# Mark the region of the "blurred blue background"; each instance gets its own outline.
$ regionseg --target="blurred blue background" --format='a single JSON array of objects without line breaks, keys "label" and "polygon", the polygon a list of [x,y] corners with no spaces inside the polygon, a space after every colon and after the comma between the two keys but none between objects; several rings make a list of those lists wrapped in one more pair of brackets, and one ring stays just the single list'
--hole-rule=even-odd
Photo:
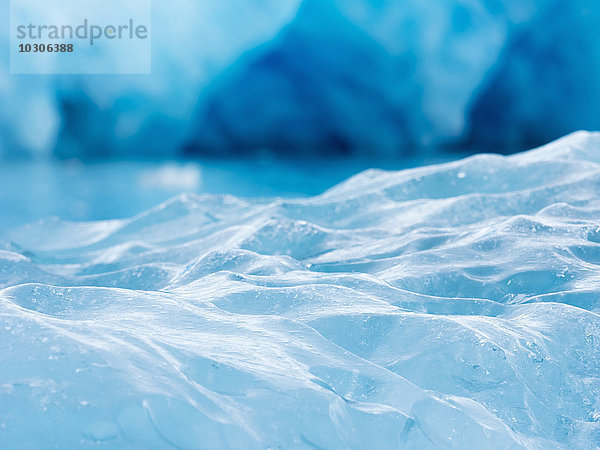
[{"label": "blurred blue background", "polygon": [[509,153],[537,146],[579,129],[600,130],[600,3],[596,0],[434,0],[426,2],[415,0],[175,0],[153,2],[152,47],[152,74],[140,76],[10,76],[7,31],[0,37],[3,49],[0,76],[0,209],[5,227],[54,214],[75,221],[129,215],[180,191],[221,192],[252,196],[273,195],[313,195],[367,167],[397,168],[479,152]]}]

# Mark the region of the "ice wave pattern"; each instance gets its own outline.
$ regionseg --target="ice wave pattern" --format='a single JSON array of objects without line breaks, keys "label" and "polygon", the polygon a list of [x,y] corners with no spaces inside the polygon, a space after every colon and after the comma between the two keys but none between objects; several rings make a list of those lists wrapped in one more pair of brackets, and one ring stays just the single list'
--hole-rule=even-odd
[{"label": "ice wave pattern", "polygon": [[7,448],[65,447],[176,448],[593,448],[600,446],[600,135],[579,133],[538,150],[510,157],[481,155],[457,162],[397,172],[367,171],[313,199],[248,201],[229,196],[181,196],[131,219],[91,223],[40,222],[11,232],[0,253],[0,442]]}]

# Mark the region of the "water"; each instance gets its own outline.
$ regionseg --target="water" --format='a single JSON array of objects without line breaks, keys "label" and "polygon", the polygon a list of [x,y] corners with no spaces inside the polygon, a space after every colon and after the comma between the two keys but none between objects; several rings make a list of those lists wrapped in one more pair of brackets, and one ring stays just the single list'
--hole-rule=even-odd
[{"label": "water", "polygon": [[449,160],[458,156],[444,155],[435,157],[402,160],[370,159],[290,160],[267,157],[253,159],[213,160],[182,160],[164,161],[158,160],[106,161],[84,164],[77,160],[61,161],[3,161],[0,165],[0,232],[32,222],[53,217],[74,221],[92,221],[130,217],[182,193],[213,194],[230,194],[245,198],[304,197],[318,195],[351,176],[371,167],[398,169]]},{"label": "water", "polygon": [[[74,447],[143,448],[455,448],[592,448],[600,446],[600,196],[600,135],[580,133],[541,149],[509,158],[484,154],[456,162],[401,171],[368,170],[316,196],[322,184],[271,199],[265,190],[258,195],[182,194],[138,214],[131,211],[154,200],[121,188],[128,183],[159,183],[160,190],[202,190],[206,173],[184,165],[149,167],[118,186],[97,168],[97,178],[87,180],[96,193],[108,186],[129,206],[103,210],[92,200],[90,210],[113,220],[73,222],[50,218],[17,228],[5,227],[0,252],[0,441],[6,448]],[[72,211],[55,196],[69,190],[57,184],[48,187],[46,211]],[[32,215],[25,195],[18,219],[3,218],[4,225]],[[89,192],[70,192],[68,198],[89,198]],[[281,183],[292,180],[289,171],[279,170]]]}]

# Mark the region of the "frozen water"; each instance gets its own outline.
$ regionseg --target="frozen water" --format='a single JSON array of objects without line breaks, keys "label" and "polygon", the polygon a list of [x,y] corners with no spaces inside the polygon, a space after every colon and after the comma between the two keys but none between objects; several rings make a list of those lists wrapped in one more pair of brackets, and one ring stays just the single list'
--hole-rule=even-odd
[{"label": "frozen water", "polygon": [[5,448],[75,447],[152,448],[293,448],[595,448],[600,440],[600,134],[578,133],[541,149],[510,157],[481,155],[457,162],[397,172],[367,171],[318,196],[304,199],[245,200],[227,195],[183,195],[129,219],[80,223],[48,220],[6,232],[0,250],[0,441]]},{"label": "frozen water", "polygon": [[[140,77],[91,76],[18,77],[8,75],[8,26],[0,31],[0,47],[6,56],[0,60],[0,154],[56,154],[64,158],[179,155],[185,151],[196,153],[242,153],[266,148],[281,153],[352,153],[394,155],[427,149],[433,152],[444,146],[512,150],[549,141],[577,129],[600,129],[599,52],[596,29],[600,14],[600,4],[595,0],[463,0],[459,1],[377,0],[177,0],[154,3],[152,75]],[[7,18],[9,1],[1,6]]]},{"label": "frozen water", "polygon": [[595,118],[600,117],[600,85],[596,82],[600,77],[600,48],[593,37],[600,22],[600,12],[599,3],[592,0],[584,0],[576,2],[554,2],[530,23],[515,33],[507,42],[503,57],[495,66],[469,112],[469,132],[471,141],[503,148],[521,147],[554,136],[561,136],[576,129],[599,129],[600,124]]},{"label": "frozen water", "polygon": [[[354,153],[375,152],[390,154],[406,153],[414,148],[437,147],[458,141],[469,128],[468,116],[471,105],[478,97],[480,88],[487,85],[487,77],[518,30],[546,9],[547,0],[513,2],[503,1],[440,1],[305,0],[294,19],[276,38],[235,62],[233,70],[225,72],[201,98],[194,151],[238,152],[245,147],[270,147],[282,152],[323,152]],[[533,63],[543,72],[546,66],[538,57]],[[498,101],[487,107],[499,107]]]},{"label": "frozen water", "polygon": [[[244,53],[270,39],[294,16],[299,0],[229,0],[222,2],[207,0],[175,0],[167,2],[152,2],[152,76],[55,76],[49,77],[11,76],[9,68],[9,43],[8,24],[0,30],[0,48],[6,56],[0,59],[0,155],[26,151],[33,154],[56,153],[63,157],[92,157],[112,155],[167,155],[176,153],[186,137],[188,122],[203,88]],[[36,10],[47,7],[51,17],[55,14],[55,5],[34,3]],[[6,1],[0,8],[8,23],[10,2]],[[88,5],[90,18],[94,6]]]}]

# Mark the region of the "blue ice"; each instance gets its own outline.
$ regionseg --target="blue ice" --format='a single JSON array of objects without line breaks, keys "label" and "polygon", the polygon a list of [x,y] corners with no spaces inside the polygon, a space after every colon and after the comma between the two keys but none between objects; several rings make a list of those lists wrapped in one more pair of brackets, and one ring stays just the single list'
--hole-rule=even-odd
[{"label": "blue ice", "polygon": [[[134,157],[171,157],[184,154],[229,155],[267,150],[282,154],[373,154],[393,156],[436,152],[445,148],[466,148],[473,152],[522,150],[545,143],[579,129],[597,130],[600,126],[600,54],[596,31],[600,18],[600,4],[595,0],[471,0],[467,1],[295,0],[176,0],[154,3],[152,75],[143,77],[94,76],[10,77],[7,56],[0,61],[0,154],[58,155],[63,158]],[[0,34],[0,47],[8,57],[8,34]],[[8,18],[8,1],[2,6]]]},{"label": "blue ice", "polygon": [[368,170],[315,197],[245,199],[229,195],[182,195],[127,219],[81,222],[46,220],[4,232],[0,248],[0,441],[5,448],[527,448],[593,448],[600,445],[600,135],[581,132],[534,151],[513,156],[479,155],[455,162],[401,171]]}]

